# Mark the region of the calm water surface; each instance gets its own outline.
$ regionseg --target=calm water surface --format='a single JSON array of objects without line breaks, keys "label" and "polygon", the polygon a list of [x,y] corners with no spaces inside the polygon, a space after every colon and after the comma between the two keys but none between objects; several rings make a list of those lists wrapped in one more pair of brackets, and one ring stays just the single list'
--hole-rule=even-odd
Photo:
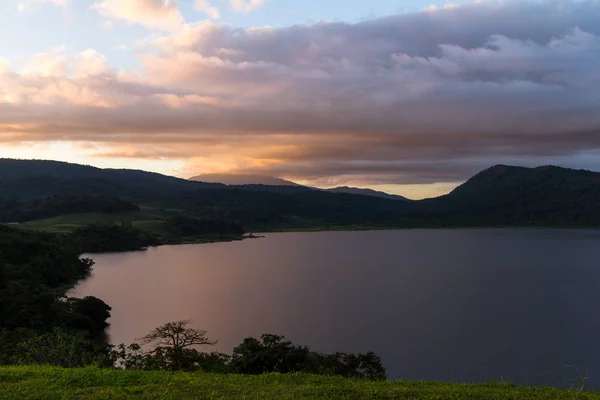
[{"label": "calm water surface", "polygon": [[591,375],[590,386],[600,385],[600,230],[484,229],[480,230],[425,230],[267,234],[267,238],[228,243],[158,247],[142,252],[96,255],[93,275],[78,286],[70,295],[100,297],[113,307],[109,331],[112,343],[129,343],[161,323],[179,319],[193,319],[196,327],[207,330],[210,338],[220,340],[215,350],[229,353],[244,337],[270,333],[283,334],[294,342],[325,352],[364,352],[372,349],[384,359],[390,378],[465,381],[505,379],[519,383],[569,385],[576,368]]}]

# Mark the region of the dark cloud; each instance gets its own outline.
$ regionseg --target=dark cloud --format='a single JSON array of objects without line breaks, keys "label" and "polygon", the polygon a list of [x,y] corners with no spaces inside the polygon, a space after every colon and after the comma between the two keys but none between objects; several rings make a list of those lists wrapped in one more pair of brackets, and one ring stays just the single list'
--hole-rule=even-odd
[{"label": "dark cloud", "polygon": [[[372,183],[407,183],[457,181],[495,162],[537,164],[553,161],[572,166],[596,165],[590,155],[600,148],[600,2],[486,2],[372,20],[356,24],[324,23],[277,28],[243,29],[204,21],[151,42],[155,51],[142,56],[143,70],[139,75],[109,69],[98,54],[89,53],[74,60],[37,57],[37,72],[0,71],[0,141],[33,140],[61,140],[107,142],[115,146],[114,155],[147,158],[182,158],[230,152],[250,159],[270,161],[254,167],[273,173],[315,180],[353,176]],[[132,148],[144,144],[166,145],[150,150]]]}]

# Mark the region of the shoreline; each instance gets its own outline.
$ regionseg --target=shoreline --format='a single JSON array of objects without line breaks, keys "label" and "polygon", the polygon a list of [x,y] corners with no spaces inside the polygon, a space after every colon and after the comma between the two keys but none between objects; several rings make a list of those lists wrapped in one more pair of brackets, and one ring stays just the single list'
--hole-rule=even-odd
[{"label": "shoreline", "polygon": [[225,243],[256,239],[266,238],[265,234],[276,233],[310,233],[333,232],[356,232],[379,231],[398,231],[421,230],[438,230],[442,231],[461,230],[579,230],[600,231],[600,226],[596,227],[558,227],[554,226],[550,227],[542,226],[482,226],[470,227],[465,227],[351,227],[328,227],[276,229],[270,230],[260,230],[253,236],[245,235],[241,237],[215,238],[210,238],[184,239],[180,241],[169,241],[156,245],[138,249],[134,249],[93,253],[87,252],[81,255],[113,254],[129,252],[146,251],[147,249],[165,246],[199,245],[204,244]]}]

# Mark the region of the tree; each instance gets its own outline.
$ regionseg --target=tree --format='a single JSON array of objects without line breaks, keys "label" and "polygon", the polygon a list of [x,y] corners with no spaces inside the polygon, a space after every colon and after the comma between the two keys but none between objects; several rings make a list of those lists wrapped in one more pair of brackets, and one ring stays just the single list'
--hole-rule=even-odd
[{"label": "tree", "polygon": [[68,298],[67,303],[71,308],[71,325],[75,328],[88,330],[91,336],[94,336],[103,331],[106,326],[108,325],[106,321],[110,316],[111,307],[100,299],[92,296],[87,296],[82,299],[76,298]]},{"label": "tree", "polygon": [[94,364],[99,366],[105,364],[107,360],[107,354],[104,354],[101,349],[91,342],[80,337],[80,336],[62,330],[57,327],[51,332],[36,336],[17,345],[19,350],[16,361],[23,364],[53,365],[70,368],[81,367]]},{"label": "tree", "polygon": [[143,345],[154,344],[155,348],[164,347],[169,347],[175,350],[180,350],[191,346],[200,345],[215,345],[218,341],[210,341],[206,336],[206,331],[187,327],[193,322],[190,320],[181,320],[164,324],[156,328],[146,335],[136,340]]},{"label": "tree", "polygon": [[206,336],[206,331],[187,327],[193,322],[190,320],[182,320],[166,323],[156,328],[146,335],[136,340],[142,345],[154,345],[154,349],[147,353],[144,358],[145,368],[152,369],[183,370],[189,371],[213,368],[219,360],[226,362],[228,358],[224,355],[216,355],[219,353],[214,353],[209,357],[190,346],[214,345],[218,342],[209,340]]},{"label": "tree", "polygon": [[311,352],[308,358],[305,371],[310,373],[341,376],[346,377],[353,377],[377,381],[387,379],[386,371],[382,363],[381,358],[373,352],[369,352],[365,354],[349,354],[343,353],[323,354],[315,352]]},{"label": "tree", "polygon": [[304,370],[307,357],[310,350],[306,347],[295,346],[283,336],[268,334],[261,335],[262,342],[254,337],[247,338],[238,346],[233,351],[232,362],[232,366],[238,373],[249,374],[258,374],[270,372],[275,372],[286,373]]},{"label": "tree", "polygon": [[356,355],[343,353],[325,354],[310,351],[307,347],[296,346],[282,336],[270,334],[261,335],[261,340],[251,337],[247,338],[238,346],[234,348],[231,363],[232,371],[243,374],[259,374],[272,372],[287,373],[303,371],[309,373],[361,378],[371,380],[386,380],[386,372],[379,357],[375,353],[371,352]]}]

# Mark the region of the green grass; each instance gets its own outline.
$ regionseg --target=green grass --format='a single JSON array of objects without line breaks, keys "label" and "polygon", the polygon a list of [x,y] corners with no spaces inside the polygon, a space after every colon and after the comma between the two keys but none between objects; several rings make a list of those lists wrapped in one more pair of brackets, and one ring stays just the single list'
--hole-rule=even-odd
[{"label": "green grass", "polygon": [[437,400],[446,399],[494,400],[507,399],[547,400],[558,399],[600,399],[600,393],[546,388],[521,387],[504,383],[472,384],[456,384],[401,381],[389,382],[372,382],[341,378],[301,374],[270,374],[258,376],[238,375],[219,375],[200,373],[172,373],[155,371],[147,372],[90,368],[76,369],[65,369],[50,367],[0,367],[0,399],[23,400],[28,399],[189,399],[373,399]]},{"label": "green grass", "polygon": [[95,213],[73,214],[67,214],[52,218],[41,219],[25,222],[19,226],[35,229],[39,229],[52,228],[56,226],[67,225],[79,226],[83,225],[113,222],[130,221],[157,220],[155,215],[146,211],[133,211],[131,212],[112,214]]},{"label": "green grass", "polygon": [[131,221],[134,226],[141,224],[140,229],[144,229],[144,223],[148,231],[152,232],[156,230],[160,231],[164,222],[158,219],[157,216],[146,210],[114,214],[92,213],[70,214],[63,215],[51,218],[29,221],[15,226],[17,227],[55,233],[68,233],[78,228],[89,224],[110,223],[125,221]]},{"label": "green grass", "polygon": [[71,214],[63,215],[52,218],[29,221],[13,226],[20,229],[26,229],[58,234],[65,233],[70,233],[77,229],[89,224],[118,223],[124,221],[130,221],[133,227],[158,236],[163,244],[195,244],[233,241],[236,240],[241,240],[242,236],[221,236],[215,235],[182,237],[175,235],[169,230],[168,223],[158,215],[152,213],[150,208],[145,207],[140,211],[116,214],[89,213]]}]

